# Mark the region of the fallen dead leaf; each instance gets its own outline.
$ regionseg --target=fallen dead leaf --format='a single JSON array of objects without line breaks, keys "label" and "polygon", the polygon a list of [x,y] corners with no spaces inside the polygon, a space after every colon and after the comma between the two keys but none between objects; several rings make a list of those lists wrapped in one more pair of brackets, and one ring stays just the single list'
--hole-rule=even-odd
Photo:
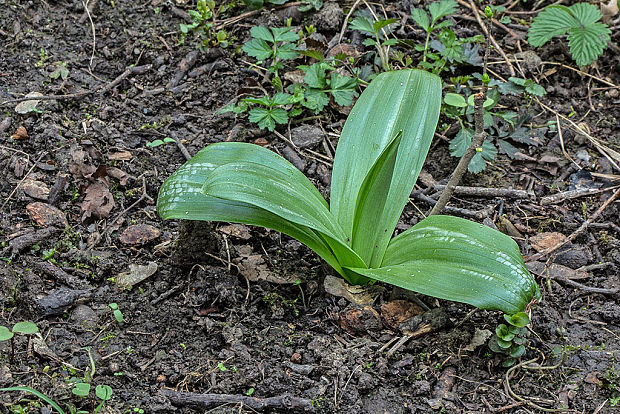
[{"label": "fallen dead leaf", "polygon": [[529,240],[533,248],[538,252],[539,252],[563,242],[567,237],[561,233],[555,232],[544,232],[531,237]]},{"label": "fallen dead leaf", "polygon": [[85,198],[81,205],[83,213],[82,218],[82,222],[92,217],[99,219],[108,217],[115,204],[114,199],[107,186],[101,181],[97,181],[89,184],[85,191]]},{"label": "fallen dead leaf", "polygon": [[340,313],[340,324],[342,328],[351,334],[363,334],[372,331],[378,331],[382,329],[381,319],[378,312],[368,304],[359,308],[348,309]]},{"label": "fallen dead leaf", "polygon": [[128,151],[119,151],[117,152],[113,152],[108,154],[108,159],[113,160],[119,160],[124,161],[131,160],[132,158],[132,154]]},{"label": "fallen dead leaf", "polygon": [[158,270],[158,265],[154,262],[150,261],[147,265],[143,265],[129,264],[129,272],[124,272],[117,275],[116,280],[117,285],[123,288],[130,288],[151,276]]},{"label": "fallen dead leaf", "polygon": [[145,224],[138,224],[127,227],[120,235],[119,240],[123,243],[129,245],[142,245],[152,241],[158,238],[161,234],[160,230],[155,227],[151,225]]},{"label": "fallen dead leaf", "polygon": [[[585,279],[590,277],[587,271],[569,268],[569,267],[556,263],[551,263],[548,267],[544,262],[536,261],[526,263],[527,268],[533,273],[546,277],[548,276],[554,279],[560,278],[573,279]],[[547,275],[547,271],[550,273]]]},{"label": "fallen dead leaf", "polygon": [[132,178],[132,176],[125,172],[115,167],[108,167],[107,170],[107,175],[113,178],[117,179],[122,186],[125,186],[130,178]]},{"label": "fallen dead leaf", "polygon": [[416,315],[422,314],[425,311],[419,306],[406,300],[394,300],[390,302],[384,303],[381,307],[381,317],[386,326],[394,330],[396,330],[402,322]]},{"label": "fallen dead leaf", "polygon": [[241,246],[236,246],[235,249],[240,256],[233,260],[237,267],[239,272],[246,277],[250,281],[257,281],[262,280],[273,283],[282,284],[292,284],[297,280],[297,276],[289,273],[284,275],[279,274],[270,270],[265,261],[263,255],[253,253],[251,246],[245,245]]},{"label": "fallen dead leaf", "polygon": [[12,136],[12,139],[17,140],[24,140],[29,138],[29,136],[25,127],[21,126],[19,126],[16,131]]},{"label": "fallen dead leaf", "polygon": [[79,146],[75,145],[69,149],[70,160],[69,161],[69,170],[75,177],[80,178],[87,177],[91,175],[96,171],[96,166],[86,163],[87,151],[82,150]]},{"label": "fallen dead leaf", "polygon": [[[41,101],[36,99],[21,102],[15,107],[15,111],[20,114],[25,114],[36,110],[36,105]],[[43,96],[43,94],[36,92],[30,92],[24,97],[28,98],[32,97],[34,98]]]},{"label": "fallen dead leaf", "polygon": [[42,227],[46,227],[54,225],[60,226],[64,228],[69,224],[63,212],[57,208],[46,203],[40,202],[34,202],[26,205],[26,210],[33,221],[38,225]]},{"label": "fallen dead leaf", "polygon": [[232,224],[219,227],[217,230],[227,235],[238,238],[243,240],[247,240],[251,238],[250,230],[245,226],[241,224]]},{"label": "fallen dead leaf", "polygon": [[44,182],[36,180],[31,179],[27,179],[23,181],[22,186],[21,186],[25,194],[33,198],[41,200],[47,200],[49,196],[50,190]]},{"label": "fallen dead leaf", "polygon": [[483,329],[483,330],[476,328],[473,338],[467,346],[463,348],[463,351],[475,352],[473,351],[480,346],[485,344],[488,339],[493,335],[491,331],[487,329]]},{"label": "fallen dead leaf", "polygon": [[375,301],[368,291],[368,290],[361,288],[356,288],[349,285],[341,278],[329,275],[327,275],[324,280],[324,288],[326,292],[334,296],[343,297],[351,302],[363,305],[371,304]]}]

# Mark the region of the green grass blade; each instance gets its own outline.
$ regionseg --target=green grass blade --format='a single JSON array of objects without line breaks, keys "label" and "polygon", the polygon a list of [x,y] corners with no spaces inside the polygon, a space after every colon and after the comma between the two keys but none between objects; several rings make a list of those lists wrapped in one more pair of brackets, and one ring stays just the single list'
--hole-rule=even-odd
[{"label": "green grass blade", "polygon": [[539,298],[540,293],[534,279],[525,266],[516,243],[507,236],[483,225],[459,218],[447,216],[431,216],[392,240],[387,250],[381,267],[372,269],[350,269],[368,277],[431,296],[470,304],[485,309],[500,310],[509,315],[522,311],[534,297]]},{"label": "green grass blade", "polygon": [[403,70],[383,73],[376,77],[361,95],[350,114],[344,127],[336,150],[332,180],[331,199],[331,210],[343,229],[347,237],[352,237],[354,218],[358,193],[366,176],[380,155],[400,130],[403,134],[396,158],[393,176],[386,202],[386,206],[381,215],[376,217],[376,225],[388,230],[385,238],[381,239],[377,246],[376,263],[380,262],[392,232],[405,205],[426,157],[438,119],[441,102],[441,79],[435,75],[419,70]]},{"label": "green grass blade", "polygon": [[34,395],[44,401],[48,404],[60,414],[65,414],[65,411],[55,402],[51,398],[44,394],[36,390],[29,387],[21,386],[15,386],[17,387],[0,388],[0,392],[20,391],[27,392]]},{"label": "green grass blade", "polygon": [[402,131],[399,131],[392,141],[384,150],[369,171],[362,184],[357,198],[352,233],[352,247],[366,263],[370,263],[374,253],[378,253],[375,248],[383,237],[391,237],[393,229],[384,229],[377,225],[377,218],[384,211],[392,177],[398,148],[401,141]]}]

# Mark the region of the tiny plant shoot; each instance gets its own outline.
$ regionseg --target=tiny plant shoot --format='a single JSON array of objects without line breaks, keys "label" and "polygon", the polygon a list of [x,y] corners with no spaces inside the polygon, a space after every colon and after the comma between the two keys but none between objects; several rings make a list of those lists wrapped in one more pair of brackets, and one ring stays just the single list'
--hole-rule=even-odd
[{"label": "tiny plant shoot", "polygon": [[233,222],[266,227],[287,234],[310,247],[351,284],[369,284],[377,280],[434,297],[467,303],[481,308],[499,310],[511,315],[524,311],[530,302],[541,297],[537,285],[525,266],[517,244],[507,236],[486,226],[460,218],[437,215],[427,218],[392,239],[394,230],[423,165],[438,121],[441,102],[441,81],[438,76],[419,70],[403,70],[380,74],[367,87],[354,106],[341,133],[333,165],[330,205],[303,173],[274,152],[253,144],[228,142],[212,144],[202,150],[167,179],[160,190],[157,207],[161,218]]}]

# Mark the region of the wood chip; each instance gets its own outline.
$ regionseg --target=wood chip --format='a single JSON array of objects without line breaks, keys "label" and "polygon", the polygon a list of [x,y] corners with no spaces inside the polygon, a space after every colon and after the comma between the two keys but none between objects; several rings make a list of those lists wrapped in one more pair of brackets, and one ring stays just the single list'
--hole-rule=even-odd
[{"label": "wood chip", "polygon": [[529,240],[533,248],[538,252],[545,250],[561,243],[565,241],[567,237],[563,234],[558,232],[544,232],[531,237]]},{"label": "wood chip", "polygon": [[247,240],[251,238],[250,232],[247,226],[240,224],[232,224],[219,227],[218,231],[225,234],[229,236],[235,237],[243,240]]},{"label": "wood chip", "polygon": [[26,205],[26,210],[31,218],[38,226],[45,227],[56,225],[64,228],[69,224],[63,212],[57,208],[46,203],[40,202],[34,202]]},{"label": "wood chip", "polygon": [[108,159],[111,160],[119,160],[124,161],[131,160],[132,158],[132,154],[128,151],[119,151],[117,152],[113,152],[108,154]]},{"label": "wood chip", "polygon": [[138,224],[127,227],[120,235],[119,240],[123,243],[129,245],[143,245],[152,241],[156,239],[161,235],[161,231],[155,227],[151,225],[145,224]]},{"label": "wood chip", "polygon": [[21,126],[17,128],[16,132],[12,135],[12,139],[17,140],[25,140],[29,138],[29,136],[25,127]]},{"label": "wood chip", "polygon": [[22,186],[21,186],[25,194],[33,198],[41,200],[47,200],[49,196],[50,190],[48,186],[44,182],[36,180],[31,179],[27,179],[23,181]]}]

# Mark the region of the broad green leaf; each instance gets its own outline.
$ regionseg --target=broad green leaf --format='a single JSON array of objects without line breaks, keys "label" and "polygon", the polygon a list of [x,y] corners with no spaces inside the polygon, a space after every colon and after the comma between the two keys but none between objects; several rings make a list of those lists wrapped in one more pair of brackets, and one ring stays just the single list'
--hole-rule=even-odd
[{"label": "broad green leaf", "polygon": [[535,47],[539,47],[546,43],[553,37],[563,35],[572,27],[579,26],[579,21],[571,15],[567,8],[563,7],[547,7],[535,17],[533,22],[528,32],[528,42]]},{"label": "broad green leaf", "polygon": [[293,167],[286,170],[281,169],[280,164],[267,165],[241,160],[236,162],[227,163],[216,168],[209,176],[204,183],[202,189],[203,194],[214,197],[234,201],[239,201],[268,211],[289,222],[315,230],[322,236],[338,258],[341,265],[350,266],[351,261],[363,267],[367,266],[346,244],[344,233],[329,210],[326,202],[319,192],[302,172]]},{"label": "broad green leaf", "polygon": [[17,387],[0,388],[0,392],[20,391],[29,393],[39,398],[48,404],[60,414],[65,414],[65,411],[54,401],[46,395],[32,388],[23,386],[15,386]]},{"label": "broad green leaf", "polygon": [[462,95],[455,93],[447,93],[444,97],[444,103],[451,106],[456,107],[462,108],[467,107],[467,103],[465,99]]},{"label": "broad green leaf", "polygon": [[274,42],[274,38],[271,32],[266,27],[262,26],[254,26],[250,29],[250,33],[253,38],[257,39],[261,39],[265,41],[273,43]]},{"label": "broad green leaf", "polygon": [[36,324],[32,322],[26,321],[22,321],[24,322],[19,322],[14,325],[12,329],[12,332],[17,333],[28,335],[29,334],[33,334],[39,331],[39,330]]},{"label": "broad green leaf", "polygon": [[6,341],[10,339],[14,336],[14,333],[5,326],[0,326],[0,341]]},{"label": "broad green leaf", "polygon": [[431,143],[439,115],[441,100],[441,79],[435,75],[419,70],[403,70],[380,74],[375,78],[358,99],[345,124],[336,151],[332,178],[331,201],[331,210],[349,239],[352,235],[353,219],[356,209],[357,195],[365,178],[379,156],[398,132],[402,131],[401,143],[398,149],[394,170],[384,210],[377,214],[375,224],[384,236],[378,243],[373,259],[369,265],[374,267],[379,265],[397,222],[412,190]]},{"label": "broad green leaf", "polygon": [[519,345],[515,347],[510,349],[510,353],[509,353],[512,358],[518,358],[522,357],[525,353],[526,349],[525,346],[521,345]]},{"label": "broad green leaf", "polygon": [[431,25],[435,25],[438,20],[449,15],[454,14],[457,10],[457,2],[454,0],[443,0],[431,3],[428,7],[429,11],[431,15],[432,21]]},{"label": "broad green leaf", "polygon": [[367,264],[371,262],[376,246],[384,236],[383,231],[375,225],[376,218],[384,209],[394,168],[397,153],[403,132],[399,131],[392,141],[384,150],[369,171],[363,182],[358,195],[353,223],[353,230],[351,243],[352,247]]},{"label": "broad green leaf", "polygon": [[528,325],[530,322],[529,316],[524,312],[518,312],[518,313],[511,315],[504,315],[504,319],[513,326],[515,327],[522,328]]},{"label": "broad green leaf", "polygon": [[425,10],[424,10],[420,8],[413,8],[411,11],[411,16],[414,21],[427,32],[429,31],[430,24],[428,15]]},{"label": "broad green leaf", "polygon": [[256,145],[244,143],[217,143],[209,146],[202,150],[182,166],[164,182],[160,190],[157,202],[157,210],[162,219],[178,219],[233,222],[270,228],[288,235],[300,241],[313,250],[340,274],[344,275],[344,271],[334,256],[326,241],[314,231],[306,227],[293,223],[263,209],[238,201],[225,200],[204,195],[201,191],[203,184],[216,167],[224,164],[244,160],[271,166],[276,165],[284,171],[296,168],[286,160],[271,151]]},{"label": "broad green leaf", "polygon": [[394,238],[390,243],[380,268],[362,269],[350,269],[368,277],[434,297],[467,303],[483,309],[499,310],[511,315],[523,311],[533,297],[540,298],[540,293],[534,279],[526,268],[516,243],[510,237],[483,225],[455,217],[438,215],[428,217],[413,227]]},{"label": "broad green leaf", "polygon": [[266,41],[262,39],[252,39],[243,45],[242,49],[249,55],[253,57],[260,61],[266,60],[271,57],[273,53],[272,49]]}]

